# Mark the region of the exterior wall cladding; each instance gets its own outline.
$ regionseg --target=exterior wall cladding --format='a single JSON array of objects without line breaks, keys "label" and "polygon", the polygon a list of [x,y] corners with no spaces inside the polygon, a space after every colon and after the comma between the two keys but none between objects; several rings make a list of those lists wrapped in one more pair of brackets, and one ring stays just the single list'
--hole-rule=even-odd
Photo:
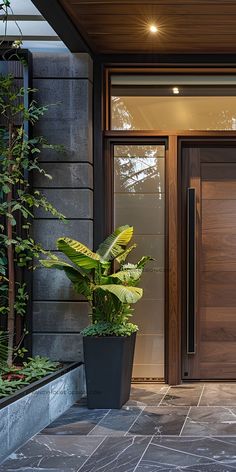
[{"label": "exterior wall cladding", "polygon": [[[58,210],[62,212],[68,220],[67,224],[57,220],[45,212],[39,211],[35,214],[34,233],[35,237],[47,250],[56,251],[55,241],[60,236],[69,236],[86,244],[92,249],[93,243],[93,194],[92,101],[93,75],[91,58],[87,54],[55,53],[44,53],[33,53],[33,85],[38,91],[39,104],[52,104],[38,126],[37,133],[48,138],[50,143],[59,144],[65,146],[65,152],[60,153],[48,150],[42,154],[42,165],[46,172],[52,175],[53,180],[48,180],[42,176],[37,176],[34,181],[34,188],[40,188]],[[71,288],[70,283],[63,272],[39,268],[34,272],[33,289],[33,354],[45,355],[55,360],[68,361],[82,360],[82,346],[80,330],[88,324],[88,307],[86,302],[80,300]]]}]

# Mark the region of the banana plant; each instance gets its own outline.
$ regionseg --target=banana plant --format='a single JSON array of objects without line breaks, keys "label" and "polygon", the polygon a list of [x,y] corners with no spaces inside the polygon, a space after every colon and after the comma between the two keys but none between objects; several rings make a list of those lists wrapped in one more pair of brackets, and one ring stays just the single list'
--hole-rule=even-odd
[{"label": "banana plant", "polygon": [[[61,252],[68,258],[71,263],[66,262],[55,255],[50,254],[50,258],[39,261],[44,267],[54,269],[63,270],[72,283],[74,288],[77,293],[85,297],[89,302],[91,306],[91,318],[92,324],[106,324],[106,326],[124,325],[132,314],[132,310],[131,305],[140,300],[143,294],[143,290],[138,285],[145,266],[152,258],[149,256],[145,256],[135,264],[126,263],[126,259],[130,253],[136,247],[136,243],[128,247],[133,235],[133,227],[126,225],[118,228],[102,242],[96,252],[91,251],[88,247],[79,242],[66,237],[59,238],[57,241],[57,248]],[[117,269],[114,273],[112,269],[115,265]],[[138,330],[134,324],[133,330]]]}]

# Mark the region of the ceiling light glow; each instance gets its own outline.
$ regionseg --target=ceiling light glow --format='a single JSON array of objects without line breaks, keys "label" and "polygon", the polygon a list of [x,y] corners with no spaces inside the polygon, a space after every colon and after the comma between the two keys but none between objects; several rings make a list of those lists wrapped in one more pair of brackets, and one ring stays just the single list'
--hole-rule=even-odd
[{"label": "ceiling light glow", "polygon": [[172,92],[173,90],[173,94],[177,94],[175,95],[179,94],[179,88],[177,87],[173,87]]},{"label": "ceiling light glow", "polygon": [[150,25],[149,29],[151,33],[157,33],[158,31],[158,27],[156,25],[152,24],[153,25]]}]

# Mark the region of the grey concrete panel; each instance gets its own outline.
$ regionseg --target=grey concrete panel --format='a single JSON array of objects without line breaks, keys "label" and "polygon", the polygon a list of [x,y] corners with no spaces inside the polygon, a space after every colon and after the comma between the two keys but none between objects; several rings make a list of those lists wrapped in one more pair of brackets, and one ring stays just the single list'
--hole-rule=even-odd
[{"label": "grey concrete panel", "polygon": [[7,407],[0,409],[0,463],[12,452],[41,430],[45,428],[50,422],[54,420],[81,398],[85,391],[84,367],[81,365],[76,368],[66,373],[57,379],[53,380],[43,387],[39,388],[10,404]]},{"label": "grey concrete panel", "polygon": [[84,53],[75,53],[73,54],[69,52],[33,52],[33,69],[34,77],[41,78],[89,78],[92,82],[93,76],[93,65],[92,60],[88,54]]},{"label": "grey concrete panel", "polygon": [[50,422],[54,421],[54,420],[78,400],[81,396],[85,394],[85,381],[82,366],[74,370],[55,380],[51,385],[50,395],[49,412]]},{"label": "grey concrete panel", "polygon": [[49,398],[50,388],[48,384],[37,391],[37,400],[35,396],[36,392],[31,393],[11,404],[9,408],[9,441],[8,446],[12,451],[19,447],[22,443],[22,438],[25,441],[42,429],[44,425],[49,423]]},{"label": "grey concrete panel", "polygon": [[68,187],[75,188],[93,188],[93,168],[91,164],[83,163],[67,163],[56,162],[52,163],[45,163],[41,164],[41,166],[45,172],[51,176],[51,179],[48,178],[41,173],[35,173],[33,183],[35,187],[46,188],[50,187],[51,188],[57,187],[58,188]]},{"label": "grey concrete panel", "polygon": [[41,244],[46,250],[56,250],[56,240],[60,237],[69,237],[78,240],[92,249],[93,247],[93,221],[89,220],[66,220],[66,222],[62,221],[53,221],[53,226],[51,220],[47,219],[38,219],[40,220],[35,219],[33,224],[34,236],[37,242]]},{"label": "grey concrete panel", "polygon": [[37,90],[36,95],[38,101],[40,105],[46,105],[48,109],[45,114],[45,118],[48,120],[55,120],[60,121],[61,118],[66,119],[75,119],[79,116],[81,121],[81,125],[86,128],[88,123],[88,104],[89,89],[91,89],[91,85],[88,80],[70,80],[58,79],[54,80],[50,79],[34,79],[33,84]]},{"label": "grey concrete panel", "polygon": [[[93,193],[91,190],[83,189],[44,189],[41,193],[45,196],[52,205],[67,218],[75,218],[77,219],[82,218],[89,219],[93,218]],[[50,219],[54,217],[50,213],[45,211],[42,209],[35,209],[35,218],[43,218]]]},{"label": "grey concrete panel", "polygon": [[44,119],[37,127],[37,134],[42,135],[47,139],[50,144],[54,144],[62,146],[62,151],[57,151],[44,149],[40,156],[40,161],[63,161],[61,162],[78,161],[93,162],[92,147],[92,129],[87,125],[82,126],[79,114],[76,118],[68,120],[61,117],[59,121]]},{"label": "grey concrete panel", "polygon": [[40,105],[49,105],[48,111],[35,127],[34,130],[35,135],[42,135],[47,139],[50,144],[62,145],[64,148],[63,152],[44,149],[40,157],[41,161],[87,161],[92,162],[93,158],[92,151],[92,141],[93,137],[92,126],[92,85],[86,80],[49,80],[38,79],[34,81],[34,85],[39,91],[37,96]]},{"label": "grey concrete panel", "polygon": [[89,319],[88,315],[89,311],[89,305],[85,302],[33,302],[33,331],[42,332],[79,332],[89,324]]},{"label": "grey concrete panel", "polygon": [[82,336],[79,334],[33,334],[33,355],[48,356],[52,360],[64,362],[68,362],[79,361],[83,360],[82,343]]},{"label": "grey concrete panel", "polygon": [[54,269],[47,269],[43,267],[39,267],[34,271],[33,284],[33,298],[35,301],[58,300],[66,300],[72,301],[82,299],[73,289],[72,284],[66,276],[63,271],[58,270]]}]

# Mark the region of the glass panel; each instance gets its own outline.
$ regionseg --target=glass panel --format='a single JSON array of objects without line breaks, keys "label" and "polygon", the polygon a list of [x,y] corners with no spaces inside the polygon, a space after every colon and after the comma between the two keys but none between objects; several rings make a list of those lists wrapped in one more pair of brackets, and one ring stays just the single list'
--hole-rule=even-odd
[{"label": "glass panel", "polygon": [[117,130],[187,130],[236,130],[236,76],[177,76],[169,75],[137,76],[113,76],[111,90],[111,128]]},{"label": "glass panel", "polygon": [[[115,195],[115,217],[117,226],[121,226],[125,220],[131,225],[135,227],[137,233],[141,234],[146,233],[146,228],[149,228],[149,234],[163,234],[164,218],[165,218],[164,211],[164,194],[129,194],[125,193],[121,194],[120,193]],[[139,217],[141,213],[142,218]]]},{"label": "glass panel", "polygon": [[147,193],[164,192],[164,158],[159,158],[147,156],[148,157],[117,157],[115,160],[116,192],[122,192]]},{"label": "glass panel", "polygon": [[134,322],[138,323],[140,329],[137,342],[137,347],[135,355],[134,370],[135,377],[149,377],[149,372],[157,372],[151,377],[160,377],[160,372],[163,372],[164,349],[163,345],[164,327],[164,275],[165,213],[165,147],[161,145],[157,146],[147,145],[116,145],[114,149],[114,223],[115,227],[127,224],[134,226],[134,240],[137,244],[137,248],[130,254],[129,261],[134,263],[144,255],[150,255],[156,259],[146,267],[141,284],[144,290],[144,297],[135,307]]}]

